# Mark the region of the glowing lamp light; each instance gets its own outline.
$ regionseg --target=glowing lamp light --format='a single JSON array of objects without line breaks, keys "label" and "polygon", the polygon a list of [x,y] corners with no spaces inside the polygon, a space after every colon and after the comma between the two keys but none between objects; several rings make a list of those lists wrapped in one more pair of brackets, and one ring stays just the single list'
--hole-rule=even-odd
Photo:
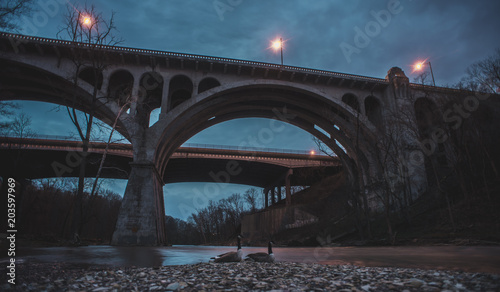
[{"label": "glowing lamp light", "polygon": [[279,39],[272,42],[272,48],[276,50],[279,50],[282,46],[282,41]]},{"label": "glowing lamp light", "polygon": [[283,65],[283,40],[280,36],[280,38],[275,40],[271,42],[271,48],[275,50],[276,51],[281,51],[281,65]]},{"label": "glowing lamp light", "polygon": [[314,155],[317,153],[313,150],[311,150],[310,153],[310,155]]},{"label": "glowing lamp light", "polygon": [[93,22],[93,20],[91,16],[82,16],[81,23],[86,26],[91,26]]},{"label": "glowing lamp light", "polygon": [[428,65],[431,73],[433,84],[435,86],[436,86],[435,83],[434,74],[433,74],[431,62],[427,59],[423,61],[417,61],[419,62],[415,63],[413,67],[414,67],[413,72],[419,71],[423,70],[424,65]]}]

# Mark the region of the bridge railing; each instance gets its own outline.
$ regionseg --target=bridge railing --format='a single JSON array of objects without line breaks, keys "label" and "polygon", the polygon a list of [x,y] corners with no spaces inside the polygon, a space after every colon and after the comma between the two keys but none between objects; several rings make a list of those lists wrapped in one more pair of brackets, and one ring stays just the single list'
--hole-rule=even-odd
[{"label": "bridge railing", "polygon": [[[72,141],[81,141],[79,137],[75,135],[76,136],[68,136],[56,135],[38,134],[34,134],[24,138],[25,139],[40,139],[51,140]],[[0,137],[1,138],[19,138],[21,137],[15,135],[9,134],[5,134],[1,136]],[[95,142],[104,143],[108,141],[104,139],[94,139],[90,142]]]},{"label": "bridge railing", "polygon": [[[123,52],[166,57],[187,58],[197,60],[213,61],[222,63],[251,66],[263,68],[285,70],[310,74],[315,74],[338,78],[345,78],[357,80],[385,84],[389,83],[385,79],[345,73],[323,70],[270,63],[237,59],[182,53],[128,47],[101,45],[97,45],[96,48],[115,52]],[[89,44],[63,40],[15,34],[4,32],[0,32],[0,37],[5,37],[11,39],[16,39],[22,42],[36,42],[42,44],[67,46],[81,48],[89,47]],[[437,90],[449,92],[468,92],[468,90],[457,89],[444,87],[439,87],[414,83],[410,83],[410,86],[417,89]]]},{"label": "bridge railing", "polygon": [[[152,55],[167,57],[186,58],[197,60],[204,60],[225,63],[231,63],[239,65],[245,65],[265,68],[286,70],[328,76],[339,78],[345,78],[382,83],[386,84],[388,82],[384,79],[358,75],[322,70],[271,63],[253,61],[211,56],[172,52],[156,50],[145,49],[117,46],[97,45],[96,48],[103,50],[107,50],[117,52],[122,52]],[[16,39],[23,41],[29,41],[53,45],[62,45],[85,48],[91,46],[88,44],[56,39],[30,36],[0,32],[0,37],[4,37]]]},{"label": "bridge railing", "polygon": [[212,149],[231,150],[245,152],[269,152],[273,153],[296,154],[307,155],[311,153],[309,151],[301,150],[286,149],[270,148],[261,147],[239,146],[220,145],[212,144],[205,144],[189,143],[185,143],[180,147],[191,148],[201,148]]},{"label": "bridge railing", "polygon": [[[219,150],[231,150],[243,152],[266,152],[273,153],[292,154],[309,155],[311,151],[299,150],[287,149],[271,148],[261,147],[239,146],[209,144],[189,143],[185,143],[180,147],[185,148],[199,148]],[[25,139],[55,140],[62,141],[80,141],[79,137],[75,136],[46,135],[36,135]],[[4,135],[0,137],[1,138],[20,138],[13,135]],[[100,140],[93,140],[90,142],[105,143],[108,141]],[[126,143],[119,143],[122,144],[130,144],[127,140]]]}]

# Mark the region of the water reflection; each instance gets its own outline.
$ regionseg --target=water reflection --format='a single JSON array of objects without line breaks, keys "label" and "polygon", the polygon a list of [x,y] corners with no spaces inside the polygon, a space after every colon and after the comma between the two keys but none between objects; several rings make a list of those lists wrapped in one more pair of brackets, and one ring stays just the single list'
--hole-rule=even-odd
[{"label": "water reflection", "polygon": [[[500,273],[500,247],[490,246],[461,247],[457,246],[431,246],[427,247],[339,247],[296,248],[275,247],[274,251],[277,261],[329,264],[346,264],[364,266],[385,266],[436,269],[457,269],[474,272],[487,272]],[[20,248],[16,258],[16,262],[63,262],[80,264],[149,267],[155,267],[163,265],[179,265],[200,263],[209,261],[210,257],[229,251],[235,251],[237,247],[203,246],[144,247],[87,246],[86,246],[84,247]],[[243,254],[268,251],[263,247],[243,247]],[[0,258],[0,263],[7,262],[8,258]]]}]

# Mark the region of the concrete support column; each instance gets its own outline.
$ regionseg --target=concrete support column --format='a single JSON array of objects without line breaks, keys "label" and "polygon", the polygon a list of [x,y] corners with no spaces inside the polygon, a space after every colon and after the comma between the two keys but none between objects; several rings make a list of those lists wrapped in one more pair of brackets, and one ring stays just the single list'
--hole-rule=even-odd
[{"label": "concrete support column", "polygon": [[360,112],[362,115],[366,115],[365,101],[365,97],[361,98],[361,99],[359,103],[360,109],[359,107]]},{"label": "concrete support column", "polygon": [[110,72],[105,70],[103,73],[103,83],[100,90],[103,95],[104,96],[108,96],[109,79],[111,76]]},{"label": "concrete support column", "polygon": [[290,206],[291,204],[291,181],[290,183],[291,176],[293,173],[293,169],[289,169],[285,177],[286,198],[286,206]]},{"label": "concrete support column", "polygon": [[131,171],[120,210],[115,230],[112,239],[111,245],[139,245],[146,246],[161,245],[166,243],[166,238],[164,220],[165,215],[163,200],[162,182],[154,164],[150,163],[131,163]]},{"label": "concrete support column", "polygon": [[199,82],[195,80],[193,80],[193,88],[192,92],[191,97],[193,97],[198,94],[198,88]]},{"label": "concrete support column", "polygon": [[133,83],[130,109],[130,116],[135,117],[137,109],[137,104],[139,95],[140,83],[140,76],[134,76],[134,83]]},{"label": "concrete support column", "polygon": [[161,119],[165,118],[168,111],[169,103],[169,87],[170,79],[165,79],[163,85],[162,97],[161,104],[161,111],[159,117],[159,119]]},{"label": "concrete support column", "polygon": [[271,205],[274,205],[275,203],[275,187],[272,187],[271,190]]},{"label": "concrete support column", "polygon": [[265,205],[265,208],[268,208],[269,206],[269,191],[270,191],[269,189],[265,189],[264,191],[265,195],[264,201]]}]

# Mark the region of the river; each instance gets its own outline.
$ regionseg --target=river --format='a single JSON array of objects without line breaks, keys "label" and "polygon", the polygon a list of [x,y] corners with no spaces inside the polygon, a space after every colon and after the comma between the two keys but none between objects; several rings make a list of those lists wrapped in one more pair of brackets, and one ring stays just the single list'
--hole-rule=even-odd
[{"label": "river", "polygon": [[[500,247],[496,246],[404,246],[402,247],[279,247],[272,248],[277,261],[329,264],[341,264],[374,267],[400,267],[430,269],[463,270],[469,272],[483,272],[500,274]],[[179,265],[200,263],[209,261],[210,257],[229,251],[235,251],[236,247],[206,246],[141,247],[89,246],[76,247],[22,248],[17,251],[16,262],[61,262],[81,264],[97,264],[121,266],[154,267],[164,265]],[[268,248],[258,247],[243,247],[243,253],[266,252]],[[8,258],[0,258],[2,264],[7,262]]]}]

